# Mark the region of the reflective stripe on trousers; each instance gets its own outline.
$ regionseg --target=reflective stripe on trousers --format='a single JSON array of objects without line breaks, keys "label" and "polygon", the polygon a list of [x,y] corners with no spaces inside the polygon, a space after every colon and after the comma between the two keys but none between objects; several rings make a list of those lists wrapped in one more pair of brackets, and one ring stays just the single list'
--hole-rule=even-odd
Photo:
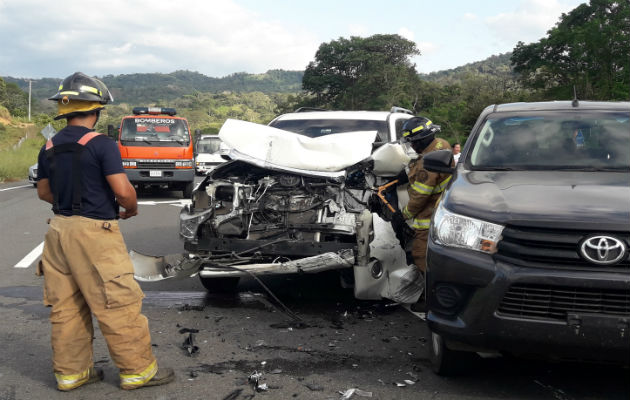
[{"label": "reflective stripe on trousers", "polygon": [[157,372],[158,368],[156,361],[153,361],[147,368],[138,374],[120,374],[121,386],[141,386],[145,384],[153,378]]},{"label": "reflective stripe on trousers", "polygon": [[90,367],[88,369],[78,374],[64,375],[55,373],[55,377],[57,382],[58,388],[64,390],[68,390],[73,389],[81,385],[87,381],[89,378]]},{"label": "reflective stripe on trousers", "polygon": [[411,225],[413,229],[420,230],[425,230],[429,229],[430,225],[430,219],[414,219],[412,225]]}]

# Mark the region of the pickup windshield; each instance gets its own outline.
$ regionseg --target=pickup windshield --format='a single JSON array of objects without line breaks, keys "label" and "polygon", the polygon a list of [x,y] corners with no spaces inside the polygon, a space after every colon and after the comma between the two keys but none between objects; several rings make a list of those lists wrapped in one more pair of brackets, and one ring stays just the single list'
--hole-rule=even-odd
[{"label": "pickup windshield", "polygon": [[630,112],[570,112],[556,111],[554,112],[524,113],[508,115],[492,115],[487,119],[476,137],[467,161],[474,170],[571,170],[594,171],[600,170],[621,171],[630,171]]},{"label": "pickup windshield", "polygon": [[128,118],[123,120],[121,135],[121,140],[127,144],[134,143],[138,145],[150,145],[161,144],[185,146],[190,143],[190,136],[186,125],[184,121],[180,119],[165,117],[154,118],[142,117]]}]

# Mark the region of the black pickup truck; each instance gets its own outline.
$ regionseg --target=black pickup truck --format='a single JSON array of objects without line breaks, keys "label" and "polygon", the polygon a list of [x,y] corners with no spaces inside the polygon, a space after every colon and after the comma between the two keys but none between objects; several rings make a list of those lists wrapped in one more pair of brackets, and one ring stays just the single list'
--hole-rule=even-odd
[{"label": "black pickup truck", "polygon": [[441,375],[455,373],[470,352],[500,352],[514,355],[630,364],[630,102],[607,102],[568,101],[493,105],[486,108],[477,120],[456,167],[451,169],[451,155],[447,152],[434,152],[424,158],[426,169],[453,172],[454,178],[442,198],[433,217],[428,245],[427,318],[432,334],[432,358],[434,370]]}]

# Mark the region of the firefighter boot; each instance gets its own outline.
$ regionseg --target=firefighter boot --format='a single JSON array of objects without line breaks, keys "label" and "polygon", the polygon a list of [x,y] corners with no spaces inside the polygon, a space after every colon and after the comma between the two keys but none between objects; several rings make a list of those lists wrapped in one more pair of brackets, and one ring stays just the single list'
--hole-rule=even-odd
[{"label": "firefighter boot", "polygon": [[57,389],[61,391],[69,391],[77,388],[84,385],[97,382],[102,381],[104,377],[104,373],[102,369],[98,368],[90,367],[86,374],[79,374],[75,376],[65,376],[57,375]]},{"label": "firefighter boot", "polygon": [[160,367],[153,377],[145,383],[139,384],[125,384],[121,383],[121,388],[125,390],[131,390],[136,389],[142,387],[157,386],[167,384],[173,381],[175,377],[174,369],[167,367]]}]

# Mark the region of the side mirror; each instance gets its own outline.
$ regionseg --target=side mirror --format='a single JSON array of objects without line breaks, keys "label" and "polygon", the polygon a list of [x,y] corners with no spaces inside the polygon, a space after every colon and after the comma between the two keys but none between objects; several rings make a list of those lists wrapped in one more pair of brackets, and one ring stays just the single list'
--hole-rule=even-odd
[{"label": "side mirror", "polygon": [[117,131],[114,126],[114,125],[109,124],[111,125],[107,125],[107,135],[114,140],[117,140]]},{"label": "side mirror", "polygon": [[451,150],[437,150],[429,153],[423,156],[423,166],[427,171],[439,173],[444,173],[453,174],[456,168],[452,167],[454,162],[453,155]]}]

